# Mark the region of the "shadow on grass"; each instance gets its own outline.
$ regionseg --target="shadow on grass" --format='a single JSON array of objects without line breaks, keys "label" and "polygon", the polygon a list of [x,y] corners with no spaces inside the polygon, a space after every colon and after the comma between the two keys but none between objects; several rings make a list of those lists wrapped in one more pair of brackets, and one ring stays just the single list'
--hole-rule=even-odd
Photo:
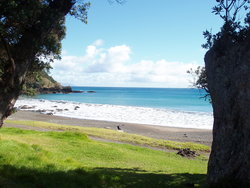
[{"label": "shadow on grass", "polygon": [[180,174],[170,174],[150,173],[136,169],[103,168],[97,168],[89,170],[82,169],[78,169],[66,171],[60,171],[56,170],[53,166],[48,166],[40,170],[27,168],[25,167],[17,168],[10,165],[2,165],[0,168],[0,188],[17,187],[19,188],[24,187],[36,187],[41,188],[46,187],[73,187],[83,187],[90,188],[94,187],[107,188],[121,188],[125,187],[144,188],[150,187],[151,188],[156,188],[167,187],[171,188],[200,187],[204,187],[204,184],[206,176],[203,174],[190,174],[186,173]]}]

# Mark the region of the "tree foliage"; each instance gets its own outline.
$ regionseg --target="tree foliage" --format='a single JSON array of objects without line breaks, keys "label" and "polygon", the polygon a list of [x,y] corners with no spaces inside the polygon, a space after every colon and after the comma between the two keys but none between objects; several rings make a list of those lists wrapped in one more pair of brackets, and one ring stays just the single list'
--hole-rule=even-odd
[{"label": "tree foliage", "polygon": [[207,79],[205,67],[199,66],[194,70],[192,68],[186,72],[191,75],[193,79],[192,83],[191,81],[192,86],[205,91],[206,93],[204,97],[206,101],[207,98],[210,102],[209,88],[208,90]]},{"label": "tree foliage", "polygon": [[0,5],[0,86],[0,127],[5,118],[10,115],[16,100],[20,94],[25,82],[27,74],[29,76],[35,75],[35,73],[50,68],[50,64],[55,59],[60,59],[61,47],[61,41],[65,35],[65,16],[68,14],[72,15],[86,23],[87,21],[87,10],[90,5],[91,4],[84,1],[68,0],[1,0]]},{"label": "tree foliage", "polygon": [[[49,18],[55,14],[53,9],[49,9],[53,1],[51,0],[2,0],[0,4],[0,30],[1,44],[0,48],[1,52],[1,66],[0,68],[2,75],[5,70],[3,70],[6,64],[13,58],[12,56],[15,52],[14,48],[18,46],[22,41],[27,31],[32,30],[33,34],[40,30],[47,25],[51,24]],[[46,35],[43,40],[38,42],[34,41],[35,48],[35,52],[33,57],[33,61],[29,69],[31,71],[41,70],[45,68],[50,68],[50,63],[55,59],[60,59],[61,47],[61,41],[65,36],[65,17],[61,17],[61,19],[54,25],[50,29]],[[69,13],[82,21],[86,23],[87,21],[87,10],[91,3],[79,3],[74,5]],[[44,20],[49,19],[46,21]]]},{"label": "tree foliage", "polygon": [[[215,44],[216,46],[216,42],[223,38],[223,37],[228,36],[230,37],[233,43],[238,43],[245,39],[248,27],[249,27],[250,21],[250,13],[248,12],[250,7],[249,4],[250,4],[250,0],[216,0],[217,4],[217,5],[212,8],[212,12],[216,15],[218,15],[223,19],[224,23],[220,30],[217,34],[213,34],[209,31],[207,30],[203,32],[204,38],[205,38],[207,42],[201,46],[206,49],[211,49]],[[242,21],[242,16],[246,18]],[[240,12],[244,12],[241,15]]]},{"label": "tree foliage", "polygon": [[216,14],[214,15],[219,15],[224,21],[226,25],[229,22],[237,22],[237,20],[239,16],[239,14],[238,13],[242,10],[240,9],[244,8],[246,12],[249,8],[248,2],[249,4],[250,2],[249,0],[216,0],[217,4],[217,5],[212,8],[212,13]]},{"label": "tree foliage", "polygon": [[[219,42],[225,38],[230,39],[229,43],[230,42],[234,45],[238,44],[246,39],[250,24],[250,17],[249,8],[250,0],[216,0],[217,5],[212,8],[212,13],[219,16],[223,19],[224,23],[220,31],[216,34],[212,34],[212,32],[207,30],[203,32],[203,35],[206,40],[206,43],[201,45],[203,48],[208,50],[214,47],[223,54],[224,54],[226,45],[220,45],[223,43]],[[207,93],[204,98],[209,98],[209,92],[205,67],[198,66],[196,70],[191,69],[187,71],[194,79],[192,85],[197,88],[205,90]],[[246,13],[245,14],[243,23],[241,17],[240,12]]]},{"label": "tree foliage", "polygon": [[[65,17],[67,14],[71,15],[85,23],[87,23],[87,13],[90,3],[83,0],[1,0],[0,3],[0,126],[2,126],[3,120],[10,115],[16,101],[23,87],[27,75],[32,76],[34,72],[50,68],[50,64],[55,59],[60,59],[61,45],[61,41],[65,35]],[[120,3],[124,0],[112,0],[116,2]]]}]

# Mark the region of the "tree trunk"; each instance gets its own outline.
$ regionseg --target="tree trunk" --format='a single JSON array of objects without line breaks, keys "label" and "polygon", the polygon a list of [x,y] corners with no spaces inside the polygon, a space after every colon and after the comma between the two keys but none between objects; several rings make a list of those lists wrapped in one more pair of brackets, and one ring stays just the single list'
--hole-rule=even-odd
[{"label": "tree trunk", "polygon": [[0,128],[2,127],[3,123],[3,122],[13,111],[14,106],[17,99],[19,95],[20,91],[17,89],[7,88],[5,89],[9,89],[13,90],[8,93],[10,94],[5,95],[1,95],[0,98]]},{"label": "tree trunk", "polygon": [[233,40],[227,40],[226,38],[209,50],[205,56],[205,61],[208,85],[209,90],[211,95],[214,117],[212,150],[210,156],[208,166],[208,181],[209,187],[217,188],[233,188],[238,187],[242,188],[246,187],[250,187],[250,38],[249,35],[247,39],[237,44],[229,43]]},{"label": "tree trunk", "polygon": [[17,65],[16,67],[10,70],[12,71],[6,71],[2,76],[2,80],[0,83],[0,128],[2,127],[3,123],[3,122],[8,116],[12,114],[15,103],[19,96],[23,85],[25,76],[28,70],[28,68],[31,62],[30,61],[16,62],[15,62],[13,58],[13,63]]}]

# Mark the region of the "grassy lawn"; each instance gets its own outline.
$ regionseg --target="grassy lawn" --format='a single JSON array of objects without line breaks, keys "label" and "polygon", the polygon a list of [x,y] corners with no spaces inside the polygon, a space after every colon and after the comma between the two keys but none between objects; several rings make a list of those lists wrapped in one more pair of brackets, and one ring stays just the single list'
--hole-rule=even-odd
[{"label": "grassy lawn", "polygon": [[167,149],[173,149],[175,150],[183,148],[189,148],[193,150],[204,152],[208,152],[210,151],[210,147],[205,145],[187,142],[183,142],[169,141],[161,139],[156,139],[134,134],[124,133],[118,132],[114,130],[105,129],[101,128],[86,127],[74,126],[64,125],[52,123],[37,121],[19,121],[7,120],[6,123],[9,123],[34,127],[45,128],[50,130],[71,131],[75,131],[83,133],[89,136],[92,136],[111,140],[131,143],[155,147],[159,147]]},{"label": "grassy lawn", "polygon": [[[203,157],[199,157],[195,159],[189,159],[181,157],[172,152],[172,153],[163,152],[126,144],[117,144],[90,140],[83,130],[65,131],[67,127],[66,125],[64,132],[44,132],[28,130],[24,130],[16,128],[4,128],[0,129],[0,187],[84,187],[88,188],[93,187],[136,187],[134,188],[143,187],[188,187],[192,186],[199,187],[205,184],[207,160]],[[102,132],[102,129],[97,130]]]}]

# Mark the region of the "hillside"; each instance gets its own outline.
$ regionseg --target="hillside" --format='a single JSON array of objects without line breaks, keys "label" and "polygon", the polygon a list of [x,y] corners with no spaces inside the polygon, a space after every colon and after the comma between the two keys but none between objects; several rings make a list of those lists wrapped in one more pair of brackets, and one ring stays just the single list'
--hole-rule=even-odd
[{"label": "hillside", "polygon": [[28,74],[25,80],[25,84],[23,88],[22,94],[25,95],[35,95],[41,93],[61,93],[59,92],[67,93],[71,92],[71,88],[69,87],[64,87],[59,83],[52,78],[46,71],[39,71],[41,72],[36,72],[30,73]]}]

